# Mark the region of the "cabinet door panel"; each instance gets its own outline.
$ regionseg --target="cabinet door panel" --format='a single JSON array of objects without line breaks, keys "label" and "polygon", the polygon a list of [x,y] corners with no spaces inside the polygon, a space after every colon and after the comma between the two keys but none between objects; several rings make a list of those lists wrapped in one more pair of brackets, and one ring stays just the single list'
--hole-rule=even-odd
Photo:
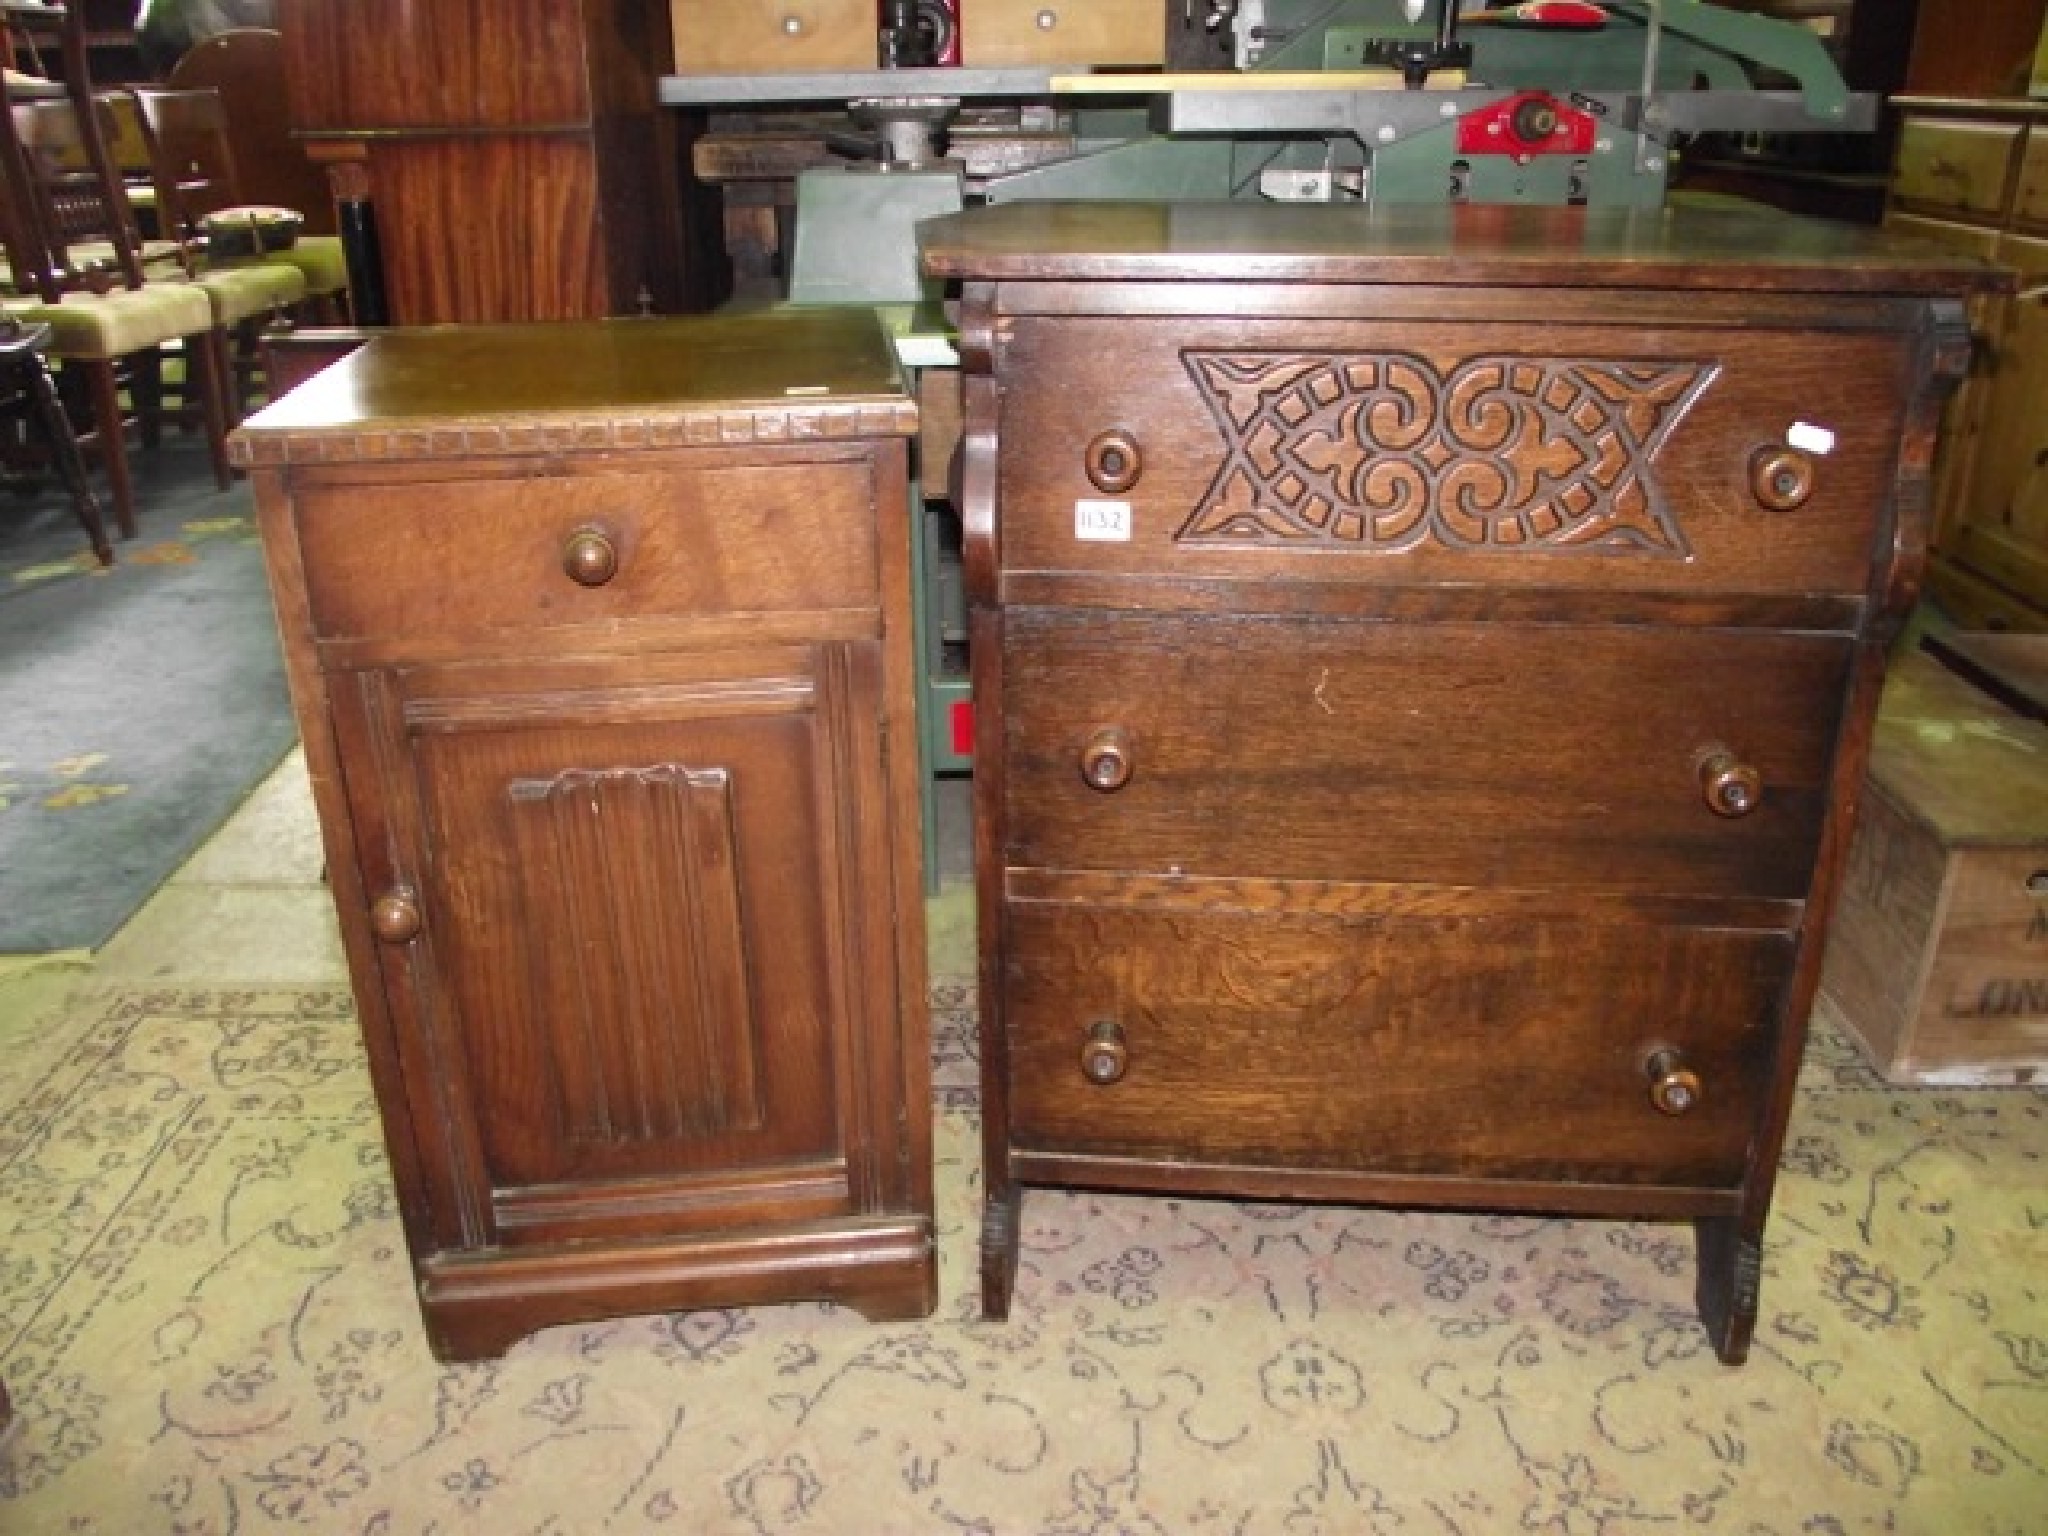
[{"label": "cabinet door panel", "polygon": [[352,789],[375,891],[413,889],[423,916],[418,938],[387,946],[386,981],[418,1039],[409,1089],[418,1123],[445,1122],[449,1204],[491,1224],[494,1242],[627,1229],[658,1216],[662,1231],[741,1218],[752,1201],[781,1219],[851,1210],[845,1077],[849,1018],[837,804],[855,791],[844,755],[833,751],[828,721],[834,708],[875,709],[875,699],[828,700],[832,686],[868,693],[877,668],[812,670],[806,652],[783,652],[784,676],[735,677],[731,658],[669,659],[665,664],[557,663],[531,670],[528,692],[490,690],[518,675],[512,668],[447,668],[368,676],[343,724],[386,769]]}]

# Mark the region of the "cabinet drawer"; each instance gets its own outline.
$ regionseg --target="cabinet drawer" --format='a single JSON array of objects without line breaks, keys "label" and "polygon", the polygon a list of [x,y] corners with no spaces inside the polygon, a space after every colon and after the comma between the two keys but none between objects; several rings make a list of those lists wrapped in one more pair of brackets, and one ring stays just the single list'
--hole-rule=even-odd
[{"label": "cabinet drawer", "polygon": [[[1531,1177],[1708,1186],[1740,1182],[1794,946],[1789,934],[1526,921],[1278,918],[1235,913],[1150,914],[1123,909],[1014,903],[1009,909],[1009,958],[1004,983],[1013,1144],[1029,1151],[1421,1174]],[[1675,1048],[1702,1090],[1687,1112],[1667,1115],[1652,1104],[1646,1061],[1658,1048]],[[1123,1075],[1105,1084],[1084,1071],[1084,1054],[1101,1025],[1115,1027]]]},{"label": "cabinet drawer", "polygon": [[877,68],[877,8],[873,0],[670,0],[676,72],[683,75],[868,70]]},{"label": "cabinet drawer", "polygon": [[[1896,335],[1686,328],[1675,313],[1672,323],[1616,329],[1500,323],[1023,318],[1006,346],[999,474],[1000,558],[1005,574],[1063,572],[1245,582],[1507,585],[1683,593],[1860,593],[1868,587],[1873,515],[1887,500],[1900,428],[1906,356]],[[1804,491],[1758,481],[1758,463],[1800,423],[1824,429],[1832,445],[1807,456]]]},{"label": "cabinet drawer", "polygon": [[304,489],[298,499],[297,519],[315,633],[322,639],[387,638],[425,643],[492,632],[614,628],[623,621],[680,615],[876,607],[878,580],[869,465],[844,461],[722,467],[619,469],[573,477],[544,476]]},{"label": "cabinet drawer", "polygon": [[1156,0],[974,0],[962,9],[961,49],[964,64],[971,68],[998,68],[1037,65],[1092,65],[1157,66],[1165,64],[1165,32]]},{"label": "cabinet drawer", "polygon": [[[1808,891],[1850,650],[1847,640],[1757,633],[1533,625],[1387,624],[1234,617],[1164,617],[1026,608],[1007,614],[1002,647],[1008,862],[1011,866],[1290,879],[1583,889],[1802,900]],[[1719,815],[1707,803],[1697,763],[1716,744],[1758,772],[1762,799],[1748,815]],[[1119,788],[1099,790],[1083,774],[1106,732],[1119,733],[1130,774]]]},{"label": "cabinet drawer", "polygon": [[1894,167],[1894,195],[1902,201],[1934,209],[1944,209],[1994,219],[2002,213],[2008,179],[2024,128],[2016,124],[1909,118],[1902,127]]}]

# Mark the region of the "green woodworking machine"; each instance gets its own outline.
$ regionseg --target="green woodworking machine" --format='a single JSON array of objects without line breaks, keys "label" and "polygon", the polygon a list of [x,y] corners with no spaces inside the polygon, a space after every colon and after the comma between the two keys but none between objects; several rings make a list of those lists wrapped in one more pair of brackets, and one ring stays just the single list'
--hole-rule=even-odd
[{"label": "green woodworking machine", "polygon": [[[828,115],[794,170],[794,232],[783,254],[790,301],[899,306],[898,315],[932,314],[916,267],[916,222],[978,203],[1066,199],[1326,201],[1375,205],[1457,203],[1658,207],[1666,198],[1676,157],[1695,136],[1865,133],[1876,126],[1876,100],[1850,94],[1822,39],[1803,25],[1693,0],[1531,0],[1483,10],[1459,0],[1171,0],[1188,42],[1172,55],[1203,58],[1204,68],[1135,71],[1078,59],[1064,67],[937,66],[926,20],[956,17],[972,36],[976,0],[881,0],[873,69],[666,76],[662,101],[730,118]],[[948,584],[943,515],[927,510],[919,546],[925,757],[931,773],[966,768],[969,750],[954,727],[965,709],[966,677],[947,658],[957,625],[958,576]],[[905,339],[912,368],[944,357],[943,325]]]},{"label": "green woodworking machine", "polygon": [[[1692,135],[1862,132],[1875,126],[1875,100],[1851,95],[1819,36],[1802,25],[1692,0],[1533,0],[1496,10],[1460,10],[1456,0],[1198,0],[1182,0],[1185,22],[1230,41],[1220,68],[1161,74],[1087,67],[987,70],[923,67],[833,73],[668,77],[663,100],[711,108],[843,105],[857,130],[843,138],[849,169],[958,178],[962,199],[1324,200],[1376,204],[1460,202],[1655,206],[1663,200],[1675,154]],[[1058,146],[1043,161],[976,164],[976,148],[1001,140],[1006,125],[1020,138]]]}]

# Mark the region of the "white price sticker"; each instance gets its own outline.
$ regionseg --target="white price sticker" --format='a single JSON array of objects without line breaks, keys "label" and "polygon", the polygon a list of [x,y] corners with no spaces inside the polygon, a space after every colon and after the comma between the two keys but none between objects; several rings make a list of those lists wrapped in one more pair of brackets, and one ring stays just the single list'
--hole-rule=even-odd
[{"label": "white price sticker", "polygon": [[1834,432],[1822,426],[1798,420],[1788,428],[1785,437],[1788,446],[1824,457],[1831,453],[1836,441]]},{"label": "white price sticker", "polygon": [[1097,499],[1078,499],[1075,503],[1075,538],[1084,541],[1113,542],[1129,542],[1132,537],[1132,507],[1128,501]]}]

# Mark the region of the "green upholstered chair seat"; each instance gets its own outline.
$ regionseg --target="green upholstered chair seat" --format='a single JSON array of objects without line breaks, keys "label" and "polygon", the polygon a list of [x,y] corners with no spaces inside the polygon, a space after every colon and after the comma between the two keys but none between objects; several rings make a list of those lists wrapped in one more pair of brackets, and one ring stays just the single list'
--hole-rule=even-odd
[{"label": "green upholstered chair seat", "polygon": [[296,304],[306,296],[308,285],[302,274],[295,268],[258,263],[245,266],[203,269],[191,279],[192,285],[204,290],[213,305],[213,318],[217,324],[229,326]]},{"label": "green upholstered chair seat", "polygon": [[51,331],[50,351],[57,356],[84,359],[111,359],[212,329],[212,304],[203,289],[187,284],[163,283],[132,290],[119,288],[104,294],[70,294],[57,304],[32,303],[10,304],[7,308],[28,323],[48,324]]},{"label": "green upholstered chair seat", "polygon": [[331,235],[302,236],[288,249],[267,254],[259,259],[262,264],[289,266],[304,276],[307,291],[316,295],[342,292],[349,286],[346,259],[340,237]]}]

